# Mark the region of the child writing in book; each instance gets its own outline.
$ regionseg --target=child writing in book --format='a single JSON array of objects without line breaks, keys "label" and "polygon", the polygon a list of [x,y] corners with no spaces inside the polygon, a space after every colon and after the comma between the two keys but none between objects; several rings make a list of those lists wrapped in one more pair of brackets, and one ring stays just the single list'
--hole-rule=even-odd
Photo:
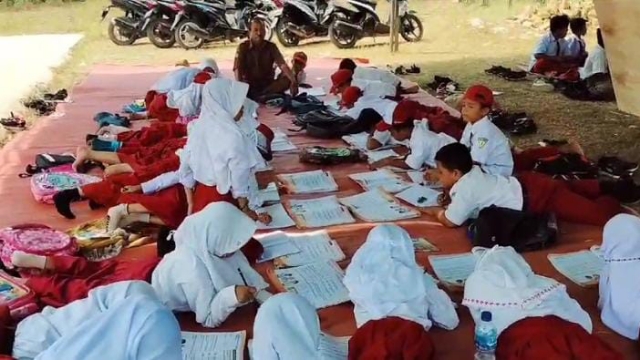
[{"label": "child writing in book", "polygon": [[452,301],[446,293],[438,288],[433,278],[424,273],[424,269],[416,263],[413,243],[408,233],[396,225],[379,225],[371,230],[366,241],[357,251],[348,267],[343,281],[355,306],[354,311],[358,329],[349,342],[349,360],[363,360],[376,358],[382,354],[387,354],[384,358],[413,359],[431,359],[434,355],[434,345],[427,331],[434,325],[450,330],[454,329],[460,323]]},{"label": "child writing in book", "polygon": [[42,312],[27,317],[18,324],[15,334],[12,355],[17,359],[39,359],[46,360],[69,359],[126,359],[155,360],[168,359],[177,360],[182,359],[182,352],[180,327],[173,313],[161,303],[151,286],[143,282],[135,281],[125,281],[96,288],[89,293],[87,298],[78,300],[59,308],[45,307]]},{"label": "child writing in book", "polygon": [[535,274],[522,256],[516,253],[512,247],[495,246],[491,249],[477,248],[474,252],[478,258],[475,269],[465,282],[463,305],[467,306],[476,324],[480,321],[483,312],[487,311],[491,313],[491,321],[496,328],[498,341],[495,355],[497,359],[514,360],[565,359],[603,359],[614,360],[623,359],[620,354],[597,336],[592,335],[592,323],[588,313],[581,308],[580,304],[569,296],[565,286],[555,280]]},{"label": "child writing in book", "polygon": [[469,219],[476,218],[482,209],[493,206],[537,214],[554,213],[561,220],[572,222],[602,226],[615,215],[623,211],[619,200],[628,199],[631,193],[637,201],[640,197],[640,187],[626,180],[616,182],[593,180],[562,181],[554,179],[544,174],[532,172],[522,172],[515,177],[489,174],[473,163],[469,150],[463,144],[454,143],[442,147],[435,156],[439,181],[448,192],[448,196],[444,197],[440,203],[447,208],[430,208],[425,212],[435,217],[444,225],[450,227],[462,226]]},{"label": "child writing in book", "polygon": [[640,286],[632,274],[636,274],[640,267],[640,219],[636,216],[625,214],[620,214],[610,220],[605,226],[603,232],[603,240],[601,249],[605,262],[599,281],[599,296],[598,307],[601,311],[602,322],[608,327],[617,333],[631,340],[638,340],[640,327],[640,315],[638,302],[640,291]]}]

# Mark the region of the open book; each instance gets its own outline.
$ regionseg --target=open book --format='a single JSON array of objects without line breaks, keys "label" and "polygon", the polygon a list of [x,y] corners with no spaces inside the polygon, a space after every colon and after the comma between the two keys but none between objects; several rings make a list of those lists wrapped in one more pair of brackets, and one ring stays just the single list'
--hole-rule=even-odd
[{"label": "open book", "polygon": [[346,302],[350,301],[348,291],[342,281],[345,274],[340,267],[333,261],[322,261],[296,267],[275,270],[275,274],[281,285],[285,288],[287,292],[293,292],[305,298],[318,309],[340,304]]},{"label": "open book", "polygon": [[182,351],[184,360],[243,360],[246,335],[246,331],[232,332],[190,332],[182,331]]},{"label": "open book", "polygon": [[340,198],[339,201],[346,206],[360,219],[371,222],[383,222],[407,219],[419,217],[421,213],[417,210],[411,208],[400,203],[390,195],[379,189],[369,191],[348,197]]},{"label": "open book", "polygon": [[547,257],[556,270],[573,282],[581,286],[590,286],[598,284],[600,276],[605,264],[604,259],[598,256],[598,254],[591,250],[583,250],[562,254],[549,254]]},{"label": "open book", "polygon": [[[347,360],[348,356],[348,343],[351,337],[350,336],[340,337],[335,337],[321,332],[319,348],[320,355],[319,359],[328,360]],[[250,359],[255,359],[253,349],[253,340],[249,340],[248,345],[249,355]]]},{"label": "open book", "polygon": [[340,204],[336,196],[333,195],[319,198],[299,200],[289,200],[289,206],[290,212],[296,224],[300,228],[308,228],[321,227],[355,222],[348,209]]},{"label": "open book", "polygon": [[256,209],[256,213],[261,214],[266,213],[270,215],[272,220],[269,224],[264,224],[258,221],[258,229],[274,229],[285,228],[295,226],[295,222],[290,217],[282,204],[276,204]]},{"label": "open book", "polygon": [[282,266],[288,267],[304,265],[319,261],[340,261],[345,259],[345,255],[336,241],[332,240],[325,230],[305,233],[300,233],[288,234],[280,231],[257,238],[263,245],[265,250],[263,255],[259,261],[265,261],[277,258],[278,263]]},{"label": "open book", "polygon": [[338,191],[338,186],[330,172],[328,172],[321,170],[316,170],[314,171],[310,171],[288,174],[281,174],[277,175],[278,180],[282,183],[289,193],[294,194],[302,194],[328,192]]},{"label": "open book", "polygon": [[469,253],[446,255],[432,255],[428,257],[434,271],[439,280],[449,286],[464,286],[465,281],[475,269],[477,258],[475,255],[470,252]]},{"label": "open book", "polygon": [[372,190],[378,188],[382,188],[385,192],[395,193],[404,190],[412,184],[402,179],[402,178],[391,171],[386,169],[382,169],[380,170],[349,175],[349,177],[361,186],[365,190]]}]

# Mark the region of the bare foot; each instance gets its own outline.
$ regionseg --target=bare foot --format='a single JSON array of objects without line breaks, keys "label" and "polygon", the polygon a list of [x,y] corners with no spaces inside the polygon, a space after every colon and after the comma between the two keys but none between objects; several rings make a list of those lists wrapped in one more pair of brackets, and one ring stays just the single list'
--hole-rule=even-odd
[{"label": "bare foot", "polygon": [[83,164],[88,159],[89,153],[89,148],[86,146],[81,146],[77,148],[76,153],[76,158],[72,165],[72,167],[74,171],[78,171],[78,167]]}]

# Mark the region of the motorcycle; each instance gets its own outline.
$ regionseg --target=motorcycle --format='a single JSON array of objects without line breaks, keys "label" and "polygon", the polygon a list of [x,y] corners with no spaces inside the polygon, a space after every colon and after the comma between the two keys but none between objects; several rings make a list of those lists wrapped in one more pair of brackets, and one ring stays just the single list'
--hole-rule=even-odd
[{"label": "motorcycle", "polygon": [[256,17],[264,21],[267,32],[266,38],[271,38],[271,26],[267,12],[260,10],[256,4],[251,2],[243,2],[239,8],[228,8],[224,0],[218,0],[211,2],[196,0],[185,0],[183,8],[176,17],[177,24],[174,31],[178,44],[185,49],[192,49],[199,48],[206,42],[245,37],[248,33],[248,26],[251,20]]},{"label": "motorcycle", "polygon": [[154,12],[156,2],[152,0],[112,0],[111,5],[107,6],[102,12],[100,21],[104,20],[112,8],[116,7],[125,11],[125,15],[111,19],[108,29],[108,34],[110,39],[114,44],[122,46],[131,45],[138,39],[146,36],[145,30]]},{"label": "motorcycle", "polygon": [[333,7],[331,3],[327,4],[324,0],[285,0],[281,16],[276,26],[276,33],[279,41],[283,46],[288,47],[297,46],[301,40],[311,38],[317,36],[327,36],[331,22]]},{"label": "motorcycle", "polygon": [[[330,39],[335,46],[341,49],[353,48],[358,40],[366,36],[387,35],[391,32],[388,24],[382,23],[375,10],[376,5],[375,1],[367,0],[332,0],[334,8],[334,19],[329,28],[329,35]],[[408,0],[400,0],[398,9],[399,33],[405,41],[412,42],[416,42],[421,40],[423,35],[423,26],[415,11],[409,10],[408,4]]]},{"label": "motorcycle", "polygon": [[179,4],[172,0],[158,0],[156,10],[151,20],[147,26],[146,31],[147,36],[152,44],[159,48],[172,48],[176,41],[175,33],[172,29],[177,14],[181,8]]}]

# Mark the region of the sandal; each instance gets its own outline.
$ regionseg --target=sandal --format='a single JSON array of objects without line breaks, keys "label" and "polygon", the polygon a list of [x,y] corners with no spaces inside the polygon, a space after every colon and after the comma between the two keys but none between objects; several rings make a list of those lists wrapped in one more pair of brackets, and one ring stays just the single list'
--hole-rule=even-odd
[{"label": "sandal", "polygon": [[413,64],[406,72],[410,74],[417,74],[421,73],[421,68]]},{"label": "sandal", "polygon": [[8,118],[4,118],[0,119],[0,124],[6,127],[15,127],[22,128],[26,127],[26,122],[23,118],[16,116],[15,116],[13,112],[10,112],[11,116]]}]

